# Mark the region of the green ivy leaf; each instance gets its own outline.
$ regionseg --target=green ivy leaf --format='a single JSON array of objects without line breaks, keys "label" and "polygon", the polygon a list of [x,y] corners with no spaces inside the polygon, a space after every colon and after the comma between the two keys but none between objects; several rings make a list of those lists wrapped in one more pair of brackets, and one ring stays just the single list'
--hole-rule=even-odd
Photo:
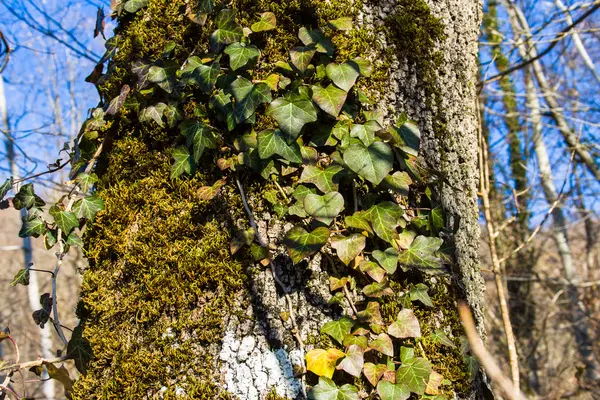
[{"label": "green ivy leaf", "polygon": [[363,260],[359,266],[359,270],[364,273],[368,274],[372,279],[379,283],[385,278],[385,270],[376,263],[371,261]]},{"label": "green ivy leaf", "polygon": [[300,202],[303,202],[305,197],[309,194],[315,194],[317,193],[317,189],[303,185],[299,184],[296,188],[292,194],[293,197]]},{"label": "green ivy leaf", "polygon": [[365,146],[370,146],[374,142],[375,136],[375,131],[368,125],[355,124],[352,128],[350,135],[351,137],[355,137],[359,139]]},{"label": "green ivy leaf", "polygon": [[430,336],[431,340],[436,344],[440,345],[444,345],[452,348],[456,348],[456,345],[448,337],[442,330],[436,329]]},{"label": "green ivy leaf", "polygon": [[324,169],[311,165],[307,165],[303,170],[300,181],[302,183],[311,183],[324,193],[328,193],[333,191],[337,191],[339,185],[335,175],[343,171],[343,167],[336,165],[331,165]]},{"label": "green ivy leaf", "polygon": [[73,230],[68,236],[66,240],[66,244],[70,246],[84,247],[83,246],[83,242],[79,236]]},{"label": "green ivy leaf", "polygon": [[385,380],[381,380],[377,385],[377,393],[381,400],[407,400],[410,396],[410,391],[406,385],[400,384],[394,384],[390,382]]},{"label": "green ivy leaf", "polygon": [[98,180],[98,176],[94,173],[88,174],[84,172],[85,173],[82,173],[77,176],[77,180],[80,186],[81,191],[84,193],[88,192],[88,191]]},{"label": "green ivy leaf", "polygon": [[425,358],[416,357],[405,361],[403,360],[402,364],[396,372],[396,380],[397,384],[404,384],[412,392],[422,395],[424,393],[428,379],[432,371],[431,365]]},{"label": "green ivy leaf", "polygon": [[68,343],[67,348],[67,354],[69,358],[74,360],[76,368],[80,373],[85,374],[90,360],[92,359],[92,349],[88,340],[83,337],[83,329],[80,324],[73,331],[71,338]]},{"label": "green ivy leaf", "polygon": [[42,207],[46,204],[43,200],[34,193],[34,187],[32,183],[22,186],[17,194],[13,197],[13,204],[14,208],[18,210],[25,209],[29,210],[33,207]]},{"label": "green ivy leaf", "polygon": [[382,333],[377,336],[377,338],[370,343],[369,347],[375,350],[380,352],[385,355],[392,357],[394,356],[394,351],[392,339],[385,333]]},{"label": "green ivy leaf", "polygon": [[252,117],[260,104],[265,103],[270,103],[272,100],[271,92],[269,86],[264,83],[259,83],[255,86],[252,82],[245,78],[240,76],[230,85],[230,89],[236,100],[236,104],[234,108],[234,114],[237,123],[241,123]]},{"label": "green ivy leaf", "polygon": [[235,71],[243,67],[246,69],[252,68],[256,63],[260,54],[260,52],[256,46],[252,45],[246,45],[242,43],[233,43],[226,48],[224,52],[229,55],[230,61],[230,66],[233,71]]},{"label": "green ivy leaf", "polygon": [[290,94],[276,99],[268,106],[267,115],[272,116],[278,123],[282,132],[286,135],[287,142],[290,143],[296,140],[305,124],[317,121],[317,110],[311,100],[297,94]]},{"label": "green ivy leaf", "polygon": [[13,280],[10,282],[10,286],[15,286],[19,284],[24,286],[28,286],[30,281],[30,273],[29,269],[21,269],[15,276]]},{"label": "green ivy leaf", "polygon": [[352,30],[353,26],[353,18],[349,17],[342,17],[337,19],[329,21],[329,25],[335,29],[345,31]]},{"label": "green ivy leaf", "polygon": [[388,328],[388,334],[396,338],[415,338],[421,336],[421,332],[418,320],[415,316],[413,310],[409,309],[402,309],[399,313],[395,322],[391,324]]},{"label": "green ivy leaf", "polygon": [[430,216],[431,224],[436,230],[437,231],[441,230],[444,226],[444,218],[442,208],[438,206],[431,210]]},{"label": "green ivy leaf", "polygon": [[303,259],[312,255],[321,249],[326,244],[330,234],[329,229],[322,227],[316,228],[310,233],[300,227],[294,227],[288,231],[285,237],[284,243],[288,249],[288,253],[295,265]]},{"label": "green ivy leaf", "polygon": [[376,386],[379,381],[383,375],[387,370],[387,366],[384,364],[374,364],[368,362],[364,364],[364,368],[363,370],[364,374],[367,379],[371,384],[371,385]]},{"label": "green ivy leaf", "polygon": [[406,251],[401,252],[398,259],[401,264],[411,267],[428,268],[440,268],[442,264],[441,259],[434,254],[439,250],[443,242],[440,238],[421,236],[417,236]]},{"label": "green ivy leaf", "polygon": [[164,127],[164,124],[162,120],[163,115],[167,105],[161,102],[157,104],[149,106],[145,108],[140,112],[139,119],[140,122],[144,122],[155,121],[160,127]]},{"label": "green ivy leaf", "polygon": [[62,231],[65,236],[69,235],[73,229],[79,226],[79,221],[76,215],[72,212],[62,210],[56,206],[52,206],[49,211],[49,213],[54,219],[56,224]]},{"label": "green ivy leaf", "polygon": [[[357,57],[351,60],[357,66],[359,71],[362,76],[366,77],[370,77],[372,73],[373,68],[371,63],[367,60],[361,57]],[[383,121],[380,122],[383,123]]]},{"label": "green ivy leaf", "polygon": [[298,69],[302,74],[306,71],[310,64],[316,52],[316,48],[312,46],[308,47],[297,46],[290,50],[290,56],[292,65]]},{"label": "green ivy leaf", "polygon": [[394,245],[394,240],[398,235],[396,229],[398,227],[400,218],[403,214],[403,210],[398,205],[391,202],[383,202],[375,205],[370,208],[367,211],[365,215],[371,223],[376,234],[382,239]]},{"label": "green ivy leaf", "polygon": [[351,317],[344,316],[337,320],[331,321],[324,324],[320,331],[322,333],[328,334],[330,336],[335,339],[338,343],[343,344],[344,338],[350,333],[352,328],[355,324],[355,322]]},{"label": "green ivy leaf", "polygon": [[343,90],[339,89],[332,85],[330,85],[326,88],[314,85],[316,86],[312,86],[313,94],[312,99],[321,109],[330,115],[337,118],[347,98],[347,93]]},{"label": "green ivy leaf", "polygon": [[366,215],[366,212],[362,211],[358,211],[360,212],[356,212],[351,216],[345,217],[345,223],[347,228],[354,228],[372,235],[374,233],[372,228]]},{"label": "green ivy leaf", "polygon": [[239,42],[243,36],[243,28],[236,21],[236,11],[231,9],[224,9],[220,11],[215,20],[215,25],[217,26],[217,30],[213,32],[210,38],[211,49],[215,53],[219,53],[225,45],[231,44],[235,42]]},{"label": "green ivy leaf", "polygon": [[424,283],[419,283],[411,288],[409,293],[411,301],[419,301],[425,305],[429,307],[433,307],[434,306],[428,293],[428,288]]},{"label": "green ivy leaf", "polygon": [[390,296],[394,294],[394,292],[389,286],[387,280],[383,280],[381,283],[375,282],[368,285],[363,288],[363,292],[367,297],[371,297],[378,298],[385,296]]},{"label": "green ivy leaf", "polygon": [[128,0],[124,5],[124,10],[130,13],[134,13],[138,11],[140,9],[147,6],[148,4],[148,0]]},{"label": "green ivy leaf", "polygon": [[335,48],[331,40],[324,35],[321,29],[309,30],[304,27],[299,29],[298,37],[305,46],[309,46],[314,45],[317,51],[321,53],[324,53],[331,58],[334,54]]},{"label": "green ivy leaf", "polygon": [[178,109],[176,104],[170,103],[170,104],[166,106],[163,114],[166,118],[168,126],[171,128],[175,127],[175,126],[179,120],[180,121],[183,117],[182,113]]},{"label": "green ivy leaf", "polygon": [[203,93],[210,94],[217,81],[218,75],[220,71],[220,64],[217,60],[208,65],[201,64],[197,66],[195,70],[188,79],[187,82],[192,82],[198,85]]},{"label": "green ivy leaf", "polygon": [[353,345],[358,345],[362,350],[366,350],[368,346],[368,340],[366,336],[357,336],[350,334],[344,338],[343,344],[345,347],[349,347]]},{"label": "green ivy leaf", "polygon": [[303,202],[304,208],[308,214],[317,220],[327,225],[329,225],[338,215],[344,206],[344,198],[339,192],[331,192],[321,196],[314,194],[310,194],[306,196]]},{"label": "green ivy leaf", "polygon": [[212,129],[198,121],[192,120],[186,120],[179,125],[180,133],[186,138],[187,146],[193,150],[194,161],[197,163],[203,154],[205,149],[215,149],[217,145],[216,137]]},{"label": "green ivy leaf", "polygon": [[341,64],[331,63],[327,65],[326,70],[327,75],[333,82],[337,86],[347,92],[353,87],[356,81],[360,74],[358,66],[354,63],[350,62],[346,62]]},{"label": "green ivy leaf", "polygon": [[225,122],[229,131],[232,131],[236,126],[236,121],[234,113],[234,107],[233,103],[231,99],[231,94],[225,93],[222,89],[219,92],[211,97],[211,107],[219,111],[217,118],[221,121]]},{"label": "green ivy leaf", "polygon": [[384,251],[378,250],[373,251],[373,256],[386,271],[388,274],[392,275],[396,271],[398,262],[398,253],[396,249],[390,247]]},{"label": "green ivy leaf", "polygon": [[312,388],[308,395],[308,400],[359,400],[358,390],[354,385],[346,384],[339,388],[336,385],[331,379],[321,376],[317,385]]},{"label": "green ivy leaf", "polygon": [[57,230],[48,230],[44,235],[44,245],[46,249],[47,250],[51,249],[57,242]]},{"label": "green ivy leaf", "polygon": [[170,178],[175,179],[179,177],[184,173],[191,175],[192,171],[195,167],[194,159],[190,154],[188,150],[185,146],[180,146],[173,150],[172,156],[175,161],[173,165],[172,165]]},{"label": "green ivy leaf", "polygon": [[84,218],[87,220],[93,220],[95,216],[99,211],[104,210],[104,201],[99,197],[95,195],[92,195],[76,201],[73,205],[72,209],[74,214],[80,219]]},{"label": "green ivy leaf", "polygon": [[276,154],[290,162],[301,164],[302,162],[302,158],[300,148],[297,143],[287,144],[285,135],[279,130],[266,130],[258,133],[258,150],[261,159],[266,159]]},{"label": "green ivy leaf", "polygon": [[344,151],[343,156],[344,161],[352,171],[377,186],[393,168],[393,152],[390,146],[383,142],[375,142],[368,147],[361,144],[352,144]]},{"label": "green ivy leaf", "polygon": [[276,28],[277,24],[275,13],[269,12],[262,13],[259,21],[255,23],[250,27],[253,32],[260,32],[272,30]]},{"label": "green ivy leaf", "polygon": [[354,344],[348,347],[346,352],[346,356],[337,367],[338,370],[343,370],[349,374],[355,377],[360,377],[363,368],[364,362],[364,350],[358,345]]},{"label": "green ivy leaf", "polygon": [[380,333],[380,328],[383,324],[383,320],[381,315],[379,303],[374,301],[370,301],[364,310],[358,312],[357,316],[361,322],[367,322],[372,330],[376,333]]},{"label": "green ivy leaf", "polygon": [[349,265],[364,249],[366,245],[366,238],[361,234],[354,234],[347,237],[339,236],[332,238],[331,242],[331,246],[336,250],[337,254],[340,259],[345,265]]},{"label": "green ivy leaf", "polygon": [[382,183],[383,186],[394,191],[400,195],[407,197],[409,194],[410,186],[413,182],[408,173],[403,171],[398,171],[391,175],[387,175],[384,179]]},{"label": "green ivy leaf", "polygon": [[13,184],[13,179],[12,177],[8,179],[0,186],[0,201],[4,200],[4,198],[6,195],[11,189]]}]

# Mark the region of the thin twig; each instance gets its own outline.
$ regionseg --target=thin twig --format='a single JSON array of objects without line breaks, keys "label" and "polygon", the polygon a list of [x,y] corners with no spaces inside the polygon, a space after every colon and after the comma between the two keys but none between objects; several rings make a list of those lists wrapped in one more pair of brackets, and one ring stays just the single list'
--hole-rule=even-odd
[{"label": "thin twig", "polygon": [[526,400],[526,398],[517,387],[513,385],[509,379],[505,376],[491,354],[485,348],[476,330],[471,312],[466,304],[461,301],[458,309],[460,318],[462,322],[471,349],[473,353],[479,360],[486,371],[493,381],[496,382],[509,399],[518,400]]}]

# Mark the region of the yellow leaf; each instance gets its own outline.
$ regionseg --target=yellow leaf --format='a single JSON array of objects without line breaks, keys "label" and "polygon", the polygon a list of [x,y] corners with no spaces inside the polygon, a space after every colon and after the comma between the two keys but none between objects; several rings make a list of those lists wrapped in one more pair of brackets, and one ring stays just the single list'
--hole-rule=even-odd
[{"label": "yellow leaf", "polygon": [[315,349],[308,352],[306,356],[307,369],[319,376],[324,376],[331,379],[335,369],[337,360],[340,358],[345,356],[345,353],[337,349],[331,348],[326,350],[320,349]]}]

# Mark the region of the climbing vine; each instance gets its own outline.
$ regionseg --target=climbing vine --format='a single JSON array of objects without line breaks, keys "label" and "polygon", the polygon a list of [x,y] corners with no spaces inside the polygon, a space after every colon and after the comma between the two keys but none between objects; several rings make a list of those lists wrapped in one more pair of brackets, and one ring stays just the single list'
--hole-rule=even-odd
[{"label": "climbing vine", "polygon": [[[270,266],[273,254],[256,229],[249,202],[266,202],[279,219],[294,223],[283,242],[293,263],[300,265],[319,251],[337,273],[330,277],[331,304],[349,312],[323,325],[321,333],[331,338],[305,354],[306,372],[319,377],[307,395],[314,400],[358,399],[376,395],[383,400],[404,400],[415,394],[420,398],[444,399],[453,396],[450,383],[427,358],[423,342],[456,349],[455,340],[447,329],[428,329],[424,338],[416,309],[434,307],[427,284],[415,283],[400,291],[394,283],[407,273],[442,273],[446,259],[438,233],[445,227],[442,211],[423,179],[417,163],[421,139],[417,124],[402,114],[390,125],[358,83],[370,79],[374,69],[366,54],[339,61],[334,44],[326,32],[354,30],[352,17],[340,17],[320,29],[301,28],[287,61],[268,62],[263,59],[260,44],[277,26],[276,16],[270,12],[260,13],[248,28],[239,23],[234,9],[216,7],[213,0],[202,0],[186,10],[188,18],[208,33],[182,63],[177,42],[169,42],[157,59],[132,59],[125,70],[111,70],[103,75],[103,64],[118,53],[116,37],[106,42],[107,52],[88,80],[100,87],[113,74],[130,75],[136,84],[122,86],[114,99],[103,99],[84,124],[73,148],[65,146],[72,169],[72,190],[44,213],[45,202],[34,193],[33,184],[22,185],[11,201],[14,208],[27,210],[19,236],[43,236],[47,249],[59,246],[59,263],[72,246],[81,246],[80,231],[105,207],[101,198],[94,194],[95,168],[113,125],[125,121],[157,126],[179,137],[179,145],[173,149],[170,179],[175,183],[189,178],[209,163],[214,163],[220,171],[212,184],[198,188],[199,201],[215,201],[225,185],[237,185],[251,221],[232,238],[229,251],[234,254],[246,248],[262,266]],[[72,336],[65,358],[73,358],[83,374],[89,353],[80,332]],[[260,199],[247,200],[239,176],[258,175],[266,184]],[[115,14],[127,19],[148,5],[148,0],[117,1]],[[42,326],[50,319],[53,294],[47,296],[39,318]],[[399,304],[392,317],[381,308],[392,297]],[[0,188],[1,201],[16,184],[10,178]],[[28,284],[28,268],[16,275],[13,284]]]}]

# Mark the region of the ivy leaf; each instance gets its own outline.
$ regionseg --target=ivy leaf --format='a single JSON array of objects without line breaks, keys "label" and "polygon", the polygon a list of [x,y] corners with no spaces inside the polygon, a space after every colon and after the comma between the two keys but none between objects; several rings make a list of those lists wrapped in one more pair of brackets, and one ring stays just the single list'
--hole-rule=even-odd
[{"label": "ivy leaf", "polygon": [[326,350],[320,349],[313,349],[306,354],[307,369],[319,376],[323,376],[329,378],[333,376],[337,360],[345,355],[342,351],[334,348],[330,348]]},{"label": "ivy leaf", "polygon": [[359,400],[358,390],[354,385],[346,384],[339,388],[337,386],[331,379],[321,376],[317,385],[312,388],[308,395],[308,400]]},{"label": "ivy leaf", "polygon": [[45,293],[41,295],[40,300],[41,309],[33,312],[32,317],[35,323],[43,329],[45,324],[48,322],[52,308],[53,300],[49,293]]},{"label": "ivy leaf", "polygon": [[161,102],[157,104],[149,106],[145,108],[140,112],[139,119],[140,122],[144,122],[155,121],[160,127],[164,127],[164,124],[162,120],[163,115],[167,105]]},{"label": "ivy leaf", "polygon": [[282,132],[285,134],[287,142],[291,143],[297,138],[305,124],[317,121],[317,110],[311,100],[296,94],[291,94],[286,96],[275,99],[269,106],[267,111],[267,115],[272,116],[278,123]]},{"label": "ivy leaf", "polygon": [[395,322],[391,324],[388,328],[388,334],[396,338],[413,338],[421,336],[421,332],[418,320],[411,309],[402,309],[399,313]]},{"label": "ivy leaf", "polygon": [[353,18],[349,17],[342,17],[337,19],[329,21],[329,25],[335,29],[341,30],[344,31],[352,30],[353,26]]},{"label": "ivy leaf", "polygon": [[390,189],[394,191],[400,195],[407,197],[409,194],[410,186],[413,182],[408,173],[403,171],[398,171],[391,175],[387,175],[384,179],[382,183],[385,187]]},{"label": "ivy leaf", "polygon": [[178,121],[180,121],[183,117],[176,104],[170,103],[171,104],[167,105],[165,109],[163,114],[166,118],[168,126],[172,128],[176,125]]},{"label": "ivy leaf", "polygon": [[385,275],[385,270],[376,263],[371,261],[363,260],[359,266],[360,271],[367,274],[374,280],[379,283],[384,279]]},{"label": "ivy leaf", "polygon": [[258,150],[261,159],[266,159],[276,154],[288,161],[300,164],[303,162],[299,145],[295,143],[288,145],[285,139],[285,135],[279,130],[266,130],[258,133]]},{"label": "ivy leaf", "polygon": [[80,324],[74,329],[67,346],[67,354],[69,358],[74,360],[76,368],[80,373],[85,374],[89,363],[92,358],[92,349],[88,340],[83,337],[83,329]]},{"label": "ivy leaf", "polygon": [[229,131],[232,131],[236,126],[236,122],[234,112],[233,104],[231,100],[231,94],[225,92],[221,90],[219,92],[211,97],[211,107],[219,111],[217,118],[221,121],[225,122]]},{"label": "ivy leaf", "polygon": [[28,286],[30,281],[30,272],[28,268],[24,269],[22,269],[18,271],[14,278],[10,283],[10,286],[15,286],[19,284],[24,286]]},{"label": "ivy leaf", "polygon": [[56,225],[63,231],[61,232],[67,237],[74,228],[79,226],[79,221],[76,215],[72,212],[62,210],[56,206],[52,206],[49,211],[50,215],[54,218]]},{"label": "ivy leaf", "polygon": [[400,264],[413,267],[432,268],[440,268],[442,263],[439,257],[435,255],[443,243],[442,239],[438,238],[422,236],[417,236],[408,249],[400,254],[398,259],[399,259]]},{"label": "ivy leaf", "polygon": [[321,249],[326,244],[330,234],[329,228],[321,227],[317,228],[310,233],[300,227],[294,227],[288,231],[285,237],[284,242],[288,249],[288,253],[295,265],[304,259],[304,258],[312,255]]},{"label": "ivy leaf", "polygon": [[391,202],[383,202],[373,206],[366,212],[366,216],[371,223],[376,234],[382,239],[394,245],[394,240],[397,236],[397,232],[396,229],[399,224],[399,220],[403,214],[403,210],[398,205]]},{"label": "ivy leaf", "polygon": [[353,87],[356,81],[360,74],[358,67],[355,63],[350,62],[346,62],[341,64],[331,63],[327,65],[326,70],[327,75],[333,82],[337,86],[347,92]]},{"label": "ivy leaf", "polygon": [[343,170],[343,167],[336,165],[331,165],[324,169],[311,165],[307,165],[303,170],[300,180],[301,183],[311,183],[324,193],[328,193],[333,191],[337,191],[338,187],[338,181],[335,176]]},{"label": "ivy leaf", "polygon": [[309,30],[303,27],[299,29],[298,37],[305,46],[309,46],[314,45],[317,51],[321,53],[324,53],[331,58],[334,54],[335,48],[333,44],[330,39],[326,37],[321,29]]},{"label": "ivy leaf", "polygon": [[443,376],[435,371],[432,371],[427,381],[425,392],[426,393],[430,395],[439,395],[440,393],[439,387],[443,380]]},{"label": "ivy leaf", "polygon": [[424,283],[419,283],[411,288],[409,293],[411,301],[419,301],[425,305],[429,307],[433,307],[434,306],[428,293],[428,288]]},{"label": "ivy leaf", "polygon": [[342,361],[337,367],[338,370],[343,370],[349,374],[355,377],[360,377],[363,368],[364,362],[364,354],[363,350],[359,345],[353,344],[348,348],[346,352],[346,357]]},{"label": "ivy leaf", "polygon": [[344,339],[343,344],[345,347],[349,347],[353,345],[358,345],[362,350],[366,350],[368,346],[368,340],[366,336],[356,336],[352,334],[348,334]]},{"label": "ivy leaf", "polygon": [[407,400],[410,396],[410,390],[405,385],[401,384],[394,384],[390,382],[385,380],[381,380],[377,385],[377,392],[381,400]]},{"label": "ivy leaf", "polygon": [[352,63],[356,64],[361,75],[365,77],[370,77],[372,73],[373,68],[371,63],[367,60],[361,57],[357,57],[353,59],[352,58]]},{"label": "ivy leaf", "polygon": [[378,302],[370,301],[367,306],[364,310],[358,312],[357,317],[362,321],[367,322],[372,330],[376,333],[380,330],[380,326],[383,325],[383,321],[380,310],[380,306]]},{"label": "ivy leaf", "polygon": [[200,64],[197,68],[196,73],[192,75],[193,82],[197,84],[202,92],[208,94],[211,92],[217,81],[217,78],[220,71],[220,66],[219,62],[215,61],[208,65]]},{"label": "ivy leaf", "polygon": [[224,52],[229,55],[230,61],[230,66],[233,71],[235,71],[242,67],[246,67],[246,69],[252,68],[256,63],[260,54],[260,52],[256,46],[252,45],[246,45],[242,43],[233,43],[226,48]]},{"label": "ivy leaf", "polygon": [[204,186],[198,189],[197,193],[200,200],[209,201],[215,198],[219,192],[222,187],[227,183],[226,179],[221,179],[217,181],[211,186]]},{"label": "ivy leaf", "polygon": [[261,32],[275,29],[277,24],[275,13],[269,12],[262,13],[259,21],[255,23],[250,27],[253,32]]},{"label": "ivy leaf", "polygon": [[352,144],[344,151],[343,156],[344,161],[352,171],[374,184],[377,185],[383,180],[392,169],[393,163],[393,152],[390,146],[383,142],[378,141],[367,147],[362,144]]},{"label": "ivy leaf", "polygon": [[330,85],[326,88],[316,85],[312,86],[313,94],[312,99],[323,111],[336,118],[337,118],[347,98],[347,93],[343,90],[339,89],[332,85]]},{"label": "ivy leaf", "polygon": [[0,201],[2,201],[8,192],[10,190],[11,190],[13,183],[13,179],[12,177],[8,179],[0,186]]},{"label": "ivy leaf", "polygon": [[290,50],[290,56],[293,66],[297,68],[301,73],[304,73],[310,64],[316,52],[316,48],[312,46],[308,47],[297,46]]},{"label": "ivy leaf", "polygon": [[34,187],[32,183],[21,186],[19,191],[14,197],[12,201],[14,208],[18,210],[25,209],[29,210],[33,207],[42,207],[46,204],[41,198],[34,193]]},{"label": "ivy leaf", "polygon": [[349,265],[364,249],[366,245],[366,238],[361,234],[353,234],[347,237],[339,236],[332,238],[331,242],[331,246],[336,250],[337,254],[340,259],[345,265]]},{"label": "ivy leaf", "polygon": [[148,4],[148,0],[128,0],[124,5],[124,10],[130,13],[134,13],[138,11],[140,9],[147,6]]},{"label": "ivy leaf", "polygon": [[41,218],[35,214],[29,214],[29,215],[22,217],[22,226],[18,234],[20,238],[30,237],[31,236],[36,238],[46,233],[47,227],[45,221]]},{"label": "ivy leaf", "polygon": [[438,206],[433,209],[430,214],[431,225],[438,231],[444,227],[444,218],[442,208]]},{"label": "ivy leaf", "polygon": [[375,282],[368,285],[363,288],[363,293],[368,297],[372,297],[377,298],[385,296],[390,296],[394,294],[393,290],[389,286],[389,285],[386,279],[380,283]]},{"label": "ivy leaf", "polygon": [[198,121],[192,120],[186,120],[179,125],[180,132],[186,139],[188,147],[192,149],[195,162],[199,161],[205,149],[214,149],[217,145],[216,138],[212,129]]},{"label": "ivy leaf", "polygon": [[337,320],[331,321],[324,324],[319,332],[327,334],[333,338],[341,344],[343,344],[344,338],[350,333],[352,328],[355,324],[354,320],[346,316],[344,316]]},{"label": "ivy leaf", "polygon": [[81,189],[82,192],[85,193],[98,181],[98,179],[97,175],[93,173],[89,174],[85,173],[82,173],[77,176],[77,180]]},{"label": "ivy leaf", "polygon": [[80,219],[93,220],[95,216],[99,211],[104,210],[104,201],[99,197],[95,195],[92,195],[76,201],[73,205],[73,213]]},{"label": "ivy leaf", "polygon": [[402,364],[396,372],[396,383],[405,385],[412,392],[422,395],[424,392],[430,375],[432,371],[431,365],[425,358],[416,357],[405,361],[403,360]]},{"label": "ivy leaf", "polygon": [[398,262],[398,253],[395,248],[390,247],[384,251],[377,250],[373,251],[373,256],[386,271],[388,274],[392,275],[396,271]]},{"label": "ivy leaf", "polygon": [[369,347],[386,355],[392,357],[394,356],[394,351],[392,339],[386,333],[382,333],[377,336],[377,338],[369,344]]},{"label": "ivy leaf", "polygon": [[375,136],[374,131],[367,126],[368,125],[354,124],[351,131],[349,136],[358,138],[365,146],[370,146],[374,142]]},{"label": "ivy leaf", "polygon": [[432,340],[435,344],[442,345],[444,345],[452,348],[456,348],[456,346],[445,333],[442,330],[436,329],[430,336]]},{"label": "ivy leaf", "polygon": [[172,165],[170,178],[175,179],[179,177],[184,173],[191,175],[192,171],[195,166],[194,158],[190,154],[188,150],[185,146],[181,146],[174,149],[172,156],[175,161],[173,165]]},{"label": "ivy leaf", "polygon": [[387,370],[387,366],[384,364],[374,364],[369,362],[364,364],[363,372],[368,381],[375,387],[383,375]]},{"label": "ivy leaf", "polygon": [[213,32],[210,38],[211,49],[215,53],[219,53],[224,46],[241,40],[243,36],[243,29],[236,21],[236,11],[231,9],[224,9],[220,11],[215,20],[215,25],[217,26],[217,30]]},{"label": "ivy leaf", "polygon": [[314,194],[310,194],[306,196],[303,202],[304,208],[308,214],[317,220],[327,225],[329,225],[338,215],[344,206],[344,197],[338,192],[331,192],[321,196]]},{"label": "ivy leaf", "polygon": [[263,103],[270,103],[272,100],[271,92],[268,85],[264,83],[259,83],[255,86],[252,82],[245,78],[240,76],[230,85],[230,89],[236,100],[236,104],[234,109],[234,113],[237,123],[241,123],[253,116],[258,106]]},{"label": "ivy leaf", "polygon": [[345,217],[345,224],[347,228],[352,228],[357,229],[361,231],[366,232],[369,234],[373,234],[374,232],[364,211],[355,212],[352,216]]}]

